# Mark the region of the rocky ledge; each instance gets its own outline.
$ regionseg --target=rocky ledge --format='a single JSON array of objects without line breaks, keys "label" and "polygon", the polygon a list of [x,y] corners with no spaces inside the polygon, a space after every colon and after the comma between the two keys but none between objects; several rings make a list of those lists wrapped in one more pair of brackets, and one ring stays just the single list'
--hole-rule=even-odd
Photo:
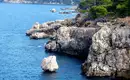
[{"label": "rocky ledge", "polygon": [[59,21],[52,21],[41,24],[40,24],[37,22],[33,25],[31,29],[26,32],[26,35],[30,37],[32,39],[36,39],[49,38],[53,37],[55,34],[57,29],[61,27],[61,24],[58,24],[64,21],[60,20],[57,20]]},{"label": "rocky ledge", "polygon": [[98,32],[93,35],[92,40],[92,44],[90,48],[89,54],[87,60],[82,64],[82,68],[83,74],[84,72],[86,76],[104,76],[121,77],[130,78],[130,26],[129,26],[124,23],[116,22],[112,23],[108,22],[109,23],[100,23],[99,25],[103,27],[98,31]]}]

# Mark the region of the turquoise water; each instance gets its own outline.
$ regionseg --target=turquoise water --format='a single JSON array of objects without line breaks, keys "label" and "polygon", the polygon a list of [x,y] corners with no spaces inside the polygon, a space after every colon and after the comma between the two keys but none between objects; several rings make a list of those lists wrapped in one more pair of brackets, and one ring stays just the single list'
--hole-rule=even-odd
[{"label": "turquoise water", "polygon": [[[76,14],[70,15],[63,15],[56,13],[51,13],[49,9],[56,8],[59,12],[60,8],[67,7],[69,6],[64,5],[43,5],[15,4],[7,4],[1,3],[0,6],[0,80],[86,80],[86,78],[79,73],[81,72],[80,67],[82,62],[79,60],[73,57],[71,57],[64,55],[61,54],[61,55],[53,53],[49,53],[45,52],[44,45],[46,41],[47,43],[47,39],[43,40],[30,40],[26,35],[25,37],[26,30],[27,30],[36,22],[40,22],[40,23],[52,20],[68,18],[69,18]],[[57,61],[59,65],[59,68],[56,73],[43,73],[41,67],[40,67],[42,59],[45,57],[49,56],[50,55],[56,55],[57,57]]]}]

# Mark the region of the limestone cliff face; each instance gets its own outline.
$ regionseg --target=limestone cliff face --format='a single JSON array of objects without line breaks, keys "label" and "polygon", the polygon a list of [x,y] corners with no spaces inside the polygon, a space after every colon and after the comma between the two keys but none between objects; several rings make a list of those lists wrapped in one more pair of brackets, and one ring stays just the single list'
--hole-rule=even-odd
[{"label": "limestone cliff face", "polygon": [[41,4],[78,4],[80,0],[1,0],[1,2],[5,2],[14,3],[29,3],[36,4],[34,3]]},{"label": "limestone cliff face", "polygon": [[83,63],[82,68],[83,74],[84,72],[86,76],[108,76],[121,77],[130,78],[129,75],[130,77],[130,27],[127,25],[120,23],[104,23],[99,25],[103,27],[96,33],[94,35],[92,38],[92,43],[87,60]]}]

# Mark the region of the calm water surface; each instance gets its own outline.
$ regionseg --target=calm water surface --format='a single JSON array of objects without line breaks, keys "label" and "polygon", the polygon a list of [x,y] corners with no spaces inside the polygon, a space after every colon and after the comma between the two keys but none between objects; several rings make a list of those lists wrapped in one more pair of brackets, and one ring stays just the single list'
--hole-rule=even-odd
[{"label": "calm water surface", "polygon": [[[64,55],[60,55],[52,53],[46,53],[43,47],[43,45],[48,41],[46,40],[31,40],[27,37],[25,35],[26,30],[27,30],[37,21],[41,23],[44,22],[52,20],[69,18],[76,14],[70,15],[63,15],[56,13],[51,13],[49,9],[56,8],[59,12],[60,8],[67,7],[69,6],[61,5],[31,5],[25,4],[27,5],[21,4],[7,4],[1,3],[0,6],[0,80],[86,80],[86,78],[79,73],[81,72],[80,67],[82,62],[75,58],[66,56]],[[48,56],[50,55],[56,55],[57,57],[57,61],[59,65],[59,70],[55,73],[49,74],[51,73],[43,73],[40,66],[41,62],[43,58]]]}]

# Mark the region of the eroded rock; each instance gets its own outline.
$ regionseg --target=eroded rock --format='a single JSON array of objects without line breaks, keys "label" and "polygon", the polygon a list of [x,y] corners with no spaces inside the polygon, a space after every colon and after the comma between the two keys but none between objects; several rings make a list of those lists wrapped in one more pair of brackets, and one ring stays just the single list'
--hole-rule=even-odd
[{"label": "eroded rock", "polygon": [[61,24],[62,20],[58,20],[56,21],[52,21],[41,24],[38,23],[38,22],[34,24],[32,28],[29,30],[27,30],[26,35],[30,37],[32,39],[38,39],[45,38],[49,38],[55,35],[57,29],[61,27],[62,25]]},{"label": "eroded rock", "polygon": [[56,71],[59,67],[56,60],[56,56],[50,56],[48,57],[43,59],[41,66],[41,67],[44,71],[48,71],[52,72]]}]

